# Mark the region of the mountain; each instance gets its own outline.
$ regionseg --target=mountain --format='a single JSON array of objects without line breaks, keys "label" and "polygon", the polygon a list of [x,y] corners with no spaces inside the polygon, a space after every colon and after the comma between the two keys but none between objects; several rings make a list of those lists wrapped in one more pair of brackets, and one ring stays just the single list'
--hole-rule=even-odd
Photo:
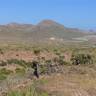
[{"label": "mountain", "polygon": [[88,32],[75,28],[68,28],[63,25],[51,20],[44,20],[40,22],[36,25],[30,24],[24,24],[12,23],[4,25],[0,25],[0,41],[7,41],[11,42],[13,41],[17,42],[17,41],[21,42],[25,41],[24,42],[28,41],[29,42],[38,41],[42,42],[49,41],[60,41],[60,42],[76,40],[74,41],[78,40],[76,41],[80,40],[75,38],[79,38],[89,35],[87,36],[92,35],[94,34],[89,32]]},{"label": "mountain", "polygon": [[63,25],[51,20],[44,20],[40,22],[36,25],[44,28],[53,27],[57,27],[64,28],[64,26]]}]

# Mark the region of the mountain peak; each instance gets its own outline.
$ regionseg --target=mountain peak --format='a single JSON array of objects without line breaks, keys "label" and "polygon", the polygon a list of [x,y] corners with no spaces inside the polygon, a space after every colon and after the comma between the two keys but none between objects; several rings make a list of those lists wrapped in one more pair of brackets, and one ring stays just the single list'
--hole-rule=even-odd
[{"label": "mountain peak", "polygon": [[49,20],[44,20],[39,23],[37,24],[40,26],[62,26],[65,27],[63,25],[56,22],[57,21]]}]

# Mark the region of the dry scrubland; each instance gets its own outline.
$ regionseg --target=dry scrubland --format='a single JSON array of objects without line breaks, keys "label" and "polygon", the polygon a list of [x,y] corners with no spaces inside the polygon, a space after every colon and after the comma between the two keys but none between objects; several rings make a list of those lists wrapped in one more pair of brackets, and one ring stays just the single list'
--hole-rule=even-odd
[{"label": "dry scrubland", "polygon": [[[80,48],[73,46],[75,47],[63,46],[57,46],[49,45],[43,46],[32,45],[8,44],[2,44],[4,45],[0,46],[0,96],[96,96],[96,48],[82,47],[83,48],[79,47]],[[32,68],[31,68],[33,60],[39,62],[39,71],[40,77],[38,80],[33,74],[34,69]]]}]

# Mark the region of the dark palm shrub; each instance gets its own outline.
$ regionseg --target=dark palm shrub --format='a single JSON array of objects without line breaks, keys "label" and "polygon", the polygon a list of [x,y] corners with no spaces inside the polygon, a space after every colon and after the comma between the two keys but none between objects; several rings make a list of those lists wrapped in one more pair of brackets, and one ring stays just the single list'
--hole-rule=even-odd
[{"label": "dark palm shrub", "polygon": [[72,55],[71,62],[72,60],[72,64],[77,64],[75,65],[84,64],[92,64],[93,63],[93,59],[91,55],[89,54],[75,54],[77,55]]}]

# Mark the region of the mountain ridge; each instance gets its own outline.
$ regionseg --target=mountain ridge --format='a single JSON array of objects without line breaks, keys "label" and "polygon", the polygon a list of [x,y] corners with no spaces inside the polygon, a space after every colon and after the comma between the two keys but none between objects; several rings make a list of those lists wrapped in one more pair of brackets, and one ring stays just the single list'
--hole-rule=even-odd
[{"label": "mountain ridge", "polygon": [[89,35],[88,36],[92,34],[93,36],[93,33],[88,32],[75,28],[70,28],[66,27],[63,25],[59,23],[52,20],[45,20],[41,21],[35,25],[31,24],[23,24],[15,23],[11,23],[4,25],[0,25],[0,40],[3,41],[5,40],[5,42],[7,38],[8,41],[18,41],[18,40],[22,42],[23,41],[33,42],[34,41],[50,41],[54,40],[52,39],[53,37],[55,41],[61,41],[59,42],[66,40],[70,41],[72,40],[76,40],[73,38],[80,38],[84,36],[85,36]]}]

